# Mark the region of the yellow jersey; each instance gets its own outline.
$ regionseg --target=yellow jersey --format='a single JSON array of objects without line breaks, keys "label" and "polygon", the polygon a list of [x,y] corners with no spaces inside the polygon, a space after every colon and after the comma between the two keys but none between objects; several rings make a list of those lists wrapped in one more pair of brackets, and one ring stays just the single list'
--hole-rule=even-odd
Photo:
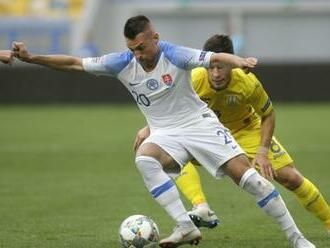
[{"label": "yellow jersey", "polygon": [[[231,73],[231,80],[225,89],[217,91],[211,88],[208,78],[208,73],[206,68],[197,68],[192,71],[192,77],[193,87],[201,99],[207,103],[209,107],[215,112],[223,125],[228,128],[236,140],[246,153],[251,160],[255,157],[260,143],[260,139],[261,117],[269,114],[273,109],[270,99],[259,81],[253,73],[246,73],[240,69],[233,69]],[[277,170],[293,162],[291,157],[277,139],[273,135],[268,155],[274,169]]]},{"label": "yellow jersey", "polygon": [[231,80],[227,87],[227,88],[217,91],[211,88],[208,78],[208,73],[206,68],[197,68],[192,71],[192,76],[193,88],[202,100],[207,103],[209,107],[215,112],[223,125],[230,129],[232,134],[234,134],[242,129],[254,129],[260,127],[261,120],[260,116],[268,115],[273,109],[270,99],[259,81],[253,73],[246,74],[242,69],[233,69],[231,73]]}]

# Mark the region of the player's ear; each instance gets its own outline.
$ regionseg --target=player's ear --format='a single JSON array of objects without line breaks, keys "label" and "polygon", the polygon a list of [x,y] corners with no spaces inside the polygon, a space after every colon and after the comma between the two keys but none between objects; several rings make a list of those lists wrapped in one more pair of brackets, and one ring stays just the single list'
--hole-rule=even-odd
[{"label": "player's ear", "polygon": [[152,38],[154,41],[158,42],[159,40],[159,33],[155,32],[154,31]]}]

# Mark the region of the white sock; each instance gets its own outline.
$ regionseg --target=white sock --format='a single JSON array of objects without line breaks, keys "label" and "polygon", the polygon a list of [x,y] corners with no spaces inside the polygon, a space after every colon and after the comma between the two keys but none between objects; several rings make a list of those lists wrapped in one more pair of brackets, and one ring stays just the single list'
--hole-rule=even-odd
[{"label": "white sock", "polygon": [[254,196],[257,200],[258,205],[265,211],[265,213],[273,218],[277,221],[281,228],[285,233],[288,239],[293,235],[301,233],[295,223],[279,193],[276,191],[274,186],[270,182],[260,175],[258,173],[255,169],[251,168],[244,173],[239,184],[242,188]]},{"label": "white sock", "polygon": [[196,205],[194,205],[194,208],[205,208],[210,209],[209,205],[207,204],[209,203],[204,202],[202,203],[200,203]]},{"label": "white sock", "polygon": [[186,226],[193,225],[180,198],[179,193],[174,183],[170,177],[164,172],[160,163],[155,158],[147,156],[138,156],[135,160],[138,168],[144,180],[145,184],[147,188],[154,198],[180,226]]}]

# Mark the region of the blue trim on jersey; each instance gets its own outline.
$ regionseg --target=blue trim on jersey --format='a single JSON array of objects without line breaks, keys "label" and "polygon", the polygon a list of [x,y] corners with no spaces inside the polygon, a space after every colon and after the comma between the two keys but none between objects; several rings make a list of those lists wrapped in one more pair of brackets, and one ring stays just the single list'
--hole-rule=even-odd
[{"label": "blue trim on jersey", "polygon": [[117,53],[111,53],[107,55],[105,55],[102,62],[107,70],[108,71],[112,74],[116,75],[120,73],[129,63],[132,60],[134,56],[132,52],[128,50],[123,52]]},{"label": "blue trim on jersey", "polygon": [[271,102],[270,98],[268,98],[266,103],[265,104],[262,108],[261,111],[264,112],[268,109],[271,104]]},{"label": "blue trim on jersey", "polygon": [[168,181],[152,190],[151,193],[154,199],[155,198],[156,198],[160,196],[160,195],[174,186],[174,182],[172,180],[168,180]]},{"label": "blue trim on jersey", "polygon": [[188,69],[189,67],[189,63],[193,58],[194,54],[192,54],[190,49],[185,47],[179,46],[163,41],[159,41],[159,45],[160,49],[164,54],[165,57],[173,64],[181,69]]},{"label": "blue trim on jersey", "polygon": [[263,208],[263,207],[267,205],[270,200],[279,196],[279,192],[275,190],[273,191],[267,196],[263,199],[258,202],[259,207]]}]

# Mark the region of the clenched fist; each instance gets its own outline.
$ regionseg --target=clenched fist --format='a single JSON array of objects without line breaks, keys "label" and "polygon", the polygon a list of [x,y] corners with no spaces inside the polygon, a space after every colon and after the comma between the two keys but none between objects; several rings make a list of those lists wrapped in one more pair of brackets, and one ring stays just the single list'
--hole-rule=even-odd
[{"label": "clenched fist", "polygon": [[15,57],[22,61],[24,61],[28,62],[30,59],[31,55],[28,51],[26,45],[22,42],[18,42],[14,41],[12,44],[12,50],[14,54]]},{"label": "clenched fist", "polygon": [[5,64],[11,64],[13,60],[14,53],[12,51],[8,50],[0,50],[0,61]]}]

